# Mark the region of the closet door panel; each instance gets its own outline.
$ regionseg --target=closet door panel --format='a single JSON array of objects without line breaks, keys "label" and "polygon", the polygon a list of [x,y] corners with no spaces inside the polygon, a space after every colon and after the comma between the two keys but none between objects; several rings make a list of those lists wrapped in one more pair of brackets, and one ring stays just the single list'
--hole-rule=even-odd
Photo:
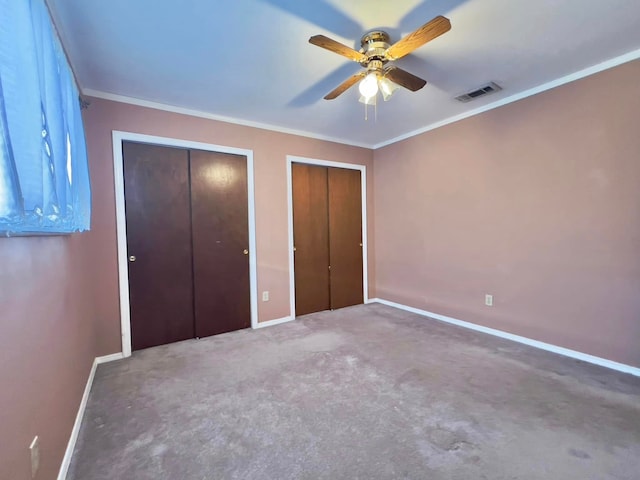
[{"label": "closet door panel", "polygon": [[191,233],[189,195],[188,150],[128,142],[124,142],[123,147],[129,286],[132,346],[133,350],[194,338]]},{"label": "closet door panel", "polygon": [[193,242],[193,261],[195,326],[197,338],[250,327],[251,323],[250,297],[247,177],[247,159],[243,156],[203,151],[192,150],[190,154],[191,166],[191,199]]},{"label": "closet door panel", "polygon": [[295,248],[294,256],[295,266],[295,296],[296,316],[330,309],[329,274],[329,240],[328,205],[327,168],[305,164],[293,163],[292,168],[294,244]]},{"label": "closet door panel", "polygon": [[363,303],[363,274],[361,176],[360,171],[340,168],[328,168],[329,235],[331,308],[335,309]]}]

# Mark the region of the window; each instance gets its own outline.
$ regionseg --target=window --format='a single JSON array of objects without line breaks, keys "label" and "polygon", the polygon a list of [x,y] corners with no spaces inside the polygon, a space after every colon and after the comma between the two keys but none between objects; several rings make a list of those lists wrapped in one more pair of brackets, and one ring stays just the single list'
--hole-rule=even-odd
[{"label": "window", "polygon": [[1,19],[0,24],[0,232],[5,235],[40,233],[66,233],[88,230],[90,226],[90,187],[86,147],[77,86],[63,50],[55,34],[44,0],[0,0]]}]

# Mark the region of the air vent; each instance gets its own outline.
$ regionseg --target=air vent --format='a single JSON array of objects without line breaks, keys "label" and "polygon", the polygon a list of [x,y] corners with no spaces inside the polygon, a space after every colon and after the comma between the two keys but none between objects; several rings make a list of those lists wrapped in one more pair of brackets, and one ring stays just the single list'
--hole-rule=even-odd
[{"label": "air vent", "polygon": [[467,93],[455,97],[455,99],[461,102],[466,103],[471,101],[482,96],[494,93],[503,89],[500,86],[493,82],[486,85]]}]

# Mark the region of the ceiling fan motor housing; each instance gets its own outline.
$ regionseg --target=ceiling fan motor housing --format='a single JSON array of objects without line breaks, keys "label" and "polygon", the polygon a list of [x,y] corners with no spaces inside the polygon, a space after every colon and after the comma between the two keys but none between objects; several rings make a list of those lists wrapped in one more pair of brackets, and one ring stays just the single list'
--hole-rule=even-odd
[{"label": "ceiling fan motor housing", "polygon": [[[384,31],[375,30],[365,34],[361,40],[361,52],[367,56],[367,59],[361,62],[361,64],[369,69],[369,70],[382,68],[380,67],[389,61],[386,55],[386,51],[389,47],[390,36]],[[371,64],[375,62],[376,66]]]}]

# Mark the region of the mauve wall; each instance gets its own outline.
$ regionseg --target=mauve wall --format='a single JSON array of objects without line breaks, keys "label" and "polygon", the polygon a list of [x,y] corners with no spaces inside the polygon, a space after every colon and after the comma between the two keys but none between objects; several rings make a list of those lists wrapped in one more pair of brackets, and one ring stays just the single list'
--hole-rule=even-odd
[{"label": "mauve wall", "polygon": [[259,292],[259,321],[265,321],[290,315],[289,296],[288,240],[286,169],[286,155],[290,155],[366,165],[368,178],[369,242],[369,268],[370,296],[374,296],[373,239],[373,154],[371,150],[226,123],[99,99],[91,99],[91,105],[85,113],[85,126],[90,157],[99,180],[93,185],[94,202],[105,210],[100,219],[104,236],[104,248],[102,254],[94,260],[102,274],[100,284],[99,311],[103,313],[97,324],[99,355],[121,351],[117,268],[116,229],[112,141],[112,130],[132,132],[254,150],[258,292],[270,291],[270,301],[263,303]]},{"label": "mauve wall", "polygon": [[[35,435],[40,437],[41,464],[37,479],[53,479],[57,476],[96,351],[95,325],[103,316],[95,301],[101,275],[94,261],[102,255],[104,242],[101,218],[105,214],[100,204],[93,207],[93,228],[91,232],[66,236],[0,238],[0,480],[31,480],[29,445]],[[99,184],[99,178],[91,165],[92,184]]]},{"label": "mauve wall", "polygon": [[[640,61],[636,61],[375,151],[376,292],[379,297],[640,367]],[[494,307],[484,307],[484,294],[494,294]]]}]

